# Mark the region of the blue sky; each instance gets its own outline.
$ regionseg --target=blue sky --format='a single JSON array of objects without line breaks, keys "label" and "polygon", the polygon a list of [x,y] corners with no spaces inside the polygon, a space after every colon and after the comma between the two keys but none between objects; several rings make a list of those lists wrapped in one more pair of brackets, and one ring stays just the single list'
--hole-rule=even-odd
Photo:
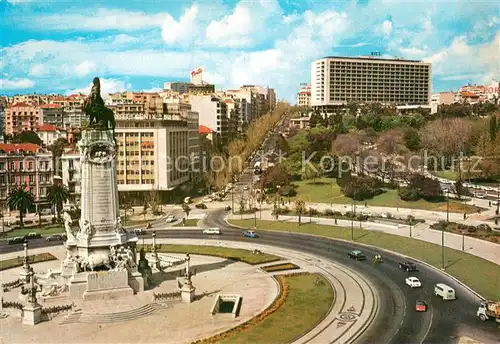
[{"label": "blue sky", "polygon": [[433,63],[433,91],[456,89],[466,83],[487,83],[500,78],[500,7],[496,1],[464,1],[346,0],[262,0],[246,1],[202,0],[197,2],[176,0],[107,1],[83,0],[0,0],[0,94],[88,91],[92,76],[103,78],[103,92],[127,90],[153,90],[161,87],[165,81],[187,80],[192,69],[200,66],[205,68],[204,79],[220,88],[230,88],[245,84],[260,84],[276,88],[279,98],[293,101],[301,82],[309,82],[310,64],[314,59],[330,55],[349,56],[368,55],[376,50],[384,56],[420,59]]}]

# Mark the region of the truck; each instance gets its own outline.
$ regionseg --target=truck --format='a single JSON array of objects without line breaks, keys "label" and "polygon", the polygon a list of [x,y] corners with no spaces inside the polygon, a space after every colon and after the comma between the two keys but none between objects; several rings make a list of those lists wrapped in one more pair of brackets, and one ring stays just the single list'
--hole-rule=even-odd
[{"label": "truck", "polygon": [[485,301],[480,303],[480,305],[477,311],[477,316],[481,319],[479,320],[485,321],[491,318],[496,320],[496,322],[500,323],[500,300],[499,302],[491,301]]}]

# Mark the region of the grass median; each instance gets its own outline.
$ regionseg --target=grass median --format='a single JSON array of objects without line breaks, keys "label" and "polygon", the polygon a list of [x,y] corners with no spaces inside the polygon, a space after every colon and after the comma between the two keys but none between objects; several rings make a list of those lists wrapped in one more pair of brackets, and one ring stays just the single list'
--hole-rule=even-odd
[{"label": "grass median", "polygon": [[[297,187],[297,195],[292,199],[299,198],[309,202],[316,203],[351,204],[352,200],[344,195],[334,179],[330,178],[319,178],[314,181],[310,180],[294,182]],[[377,206],[384,207],[416,209],[435,211],[446,211],[448,203],[444,200],[439,202],[429,202],[424,200],[420,200],[411,202],[401,200],[396,190],[388,189],[385,192],[366,201],[368,206]],[[452,200],[449,201],[449,211],[459,213],[476,213],[480,208]],[[359,205],[365,202],[358,202]]]},{"label": "grass median", "polygon": [[50,226],[41,227],[43,228],[32,226],[34,227],[28,227],[16,229],[12,230],[8,232],[5,232],[5,238],[22,237],[28,234],[28,233],[35,232],[45,236],[45,235],[60,234],[65,233],[65,229],[59,225],[48,225]]},{"label": "grass median", "polygon": [[[0,271],[1,271],[21,266],[23,265],[23,257],[19,256],[17,257],[4,260],[0,260]],[[28,258],[28,262],[31,264],[43,262],[48,261],[56,260],[57,258],[50,253],[41,253],[39,254],[33,255],[29,255]]]},{"label": "grass median", "polygon": [[[270,254],[262,253],[264,254],[255,254],[251,251],[243,249],[230,248],[226,247],[208,246],[186,245],[160,244],[157,247],[157,252],[164,253],[189,253],[195,255],[201,255],[214,256],[222,258],[232,259],[254,265],[278,261],[282,259],[281,257]],[[144,245],[146,252],[150,252],[152,245]],[[139,250],[143,245],[138,245]]]},{"label": "grass median", "polygon": [[200,219],[186,219],[183,225],[182,220],[181,222],[174,225],[174,227],[185,227],[183,226],[190,227],[197,227],[199,220]]},{"label": "grass median", "polygon": [[[445,248],[446,272],[458,279],[485,297],[491,299],[500,299],[500,266],[494,263],[473,255],[449,248]],[[441,269],[441,246],[420,240],[398,236],[376,231],[371,231],[355,228],[354,237],[356,242],[371,245],[390,250],[421,260],[436,267]],[[300,226],[296,223],[290,222],[257,220],[257,229],[264,230],[290,231],[300,233],[319,235],[329,238],[351,240],[351,229],[346,227],[331,226],[305,223]],[[229,220],[231,224],[249,228],[254,226],[254,220]]]},{"label": "grass median", "polygon": [[211,343],[226,344],[244,344],[249,343],[262,344],[266,343],[281,344],[290,343],[311,330],[327,315],[334,300],[334,292],[329,282],[322,275],[305,273],[278,276],[278,280],[281,286],[281,292],[277,299],[262,313],[235,328],[229,330],[216,336],[195,342],[197,344],[207,344]]}]

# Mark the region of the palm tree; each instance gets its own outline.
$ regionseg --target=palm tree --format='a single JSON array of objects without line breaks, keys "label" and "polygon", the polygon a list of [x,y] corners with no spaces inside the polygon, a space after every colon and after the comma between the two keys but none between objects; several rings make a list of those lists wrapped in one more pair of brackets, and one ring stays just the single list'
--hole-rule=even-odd
[{"label": "palm tree", "polygon": [[61,184],[57,184],[50,186],[47,190],[47,198],[51,205],[55,207],[57,214],[58,221],[61,219],[61,213],[63,209],[63,204],[68,201],[69,197],[69,190],[65,185]]},{"label": "palm tree", "polygon": [[8,205],[10,209],[15,209],[19,210],[20,216],[21,227],[24,227],[23,217],[27,212],[29,208],[33,206],[35,202],[33,194],[25,189],[25,185],[23,186],[17,186],[12,189],[9,195],[8,200]]}]

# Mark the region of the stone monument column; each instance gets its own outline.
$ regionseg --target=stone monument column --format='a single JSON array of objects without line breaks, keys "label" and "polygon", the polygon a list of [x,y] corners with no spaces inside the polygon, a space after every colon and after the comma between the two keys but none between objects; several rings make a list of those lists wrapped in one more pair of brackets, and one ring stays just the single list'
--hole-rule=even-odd
[{"label": "stone monument column", "polygon": [[[81,208],[80,231],[77,236],[78,248],[93,248],[121,245],[127,241],[126,235],[121,226],[121,221],[119,216],[118,193],[116,170],[116,151],[113,131],[96,128],[88,128],[82,132],[82,137],[78,144],[81,156]],[[79,250],[79,255],[88,257],[88,250]]]}]

